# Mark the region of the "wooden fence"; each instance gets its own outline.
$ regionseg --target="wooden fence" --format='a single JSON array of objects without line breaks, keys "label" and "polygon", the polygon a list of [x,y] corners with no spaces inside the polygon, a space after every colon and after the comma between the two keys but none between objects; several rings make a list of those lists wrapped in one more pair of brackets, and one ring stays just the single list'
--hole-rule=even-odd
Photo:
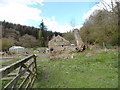
[{"label": "wooden fence", "polygon": [[[0,69],[0,73],[1,77],[0,78],[2,81],[2,88],[3,90],[5,89],[12,88],[10,89],[14,88],[21,89],[21,88],[25,88],[27,89],[32,87],[36,77],[37,72],[36,59],[36,55],[31,55],[27,57],[24,57],[26,58],[19,60],[21,61],[17,61],[17,62],[5,67]],[[3,85],[4,84],[6,85]]]}]

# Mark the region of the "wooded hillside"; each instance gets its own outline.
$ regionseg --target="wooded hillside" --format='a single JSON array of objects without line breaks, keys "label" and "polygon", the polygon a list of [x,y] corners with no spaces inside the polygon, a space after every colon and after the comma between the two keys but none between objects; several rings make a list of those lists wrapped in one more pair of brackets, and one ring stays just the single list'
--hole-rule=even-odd
[{"label": "wooded hillside", "polygon": [[[38,28],[27,26],[22,25],[18,24],[15,24],[4,21],[2,23],[2,21],[0,22],[2,25],[2,49],[5,50],[9,48],[9,47],[14,45],[23,46],[29,48],[38,47],[42,47],[47,46],[48,41],[51,39],[54,34],[56,35],[60,34],[58,35],[62,35],[61,33],[57,32],[47,31],[47,29],[45,30],[41,29],[43,28]],[[42,35],[39,35],[40,34]],[[43,42],[45,43],[42,43]]]},{"label": "wooded hillside", "polygon": [[[105,43],[105,45],[109,47],[110,46],[120,45],[120,36],[119,29],[120,23],[119,25],[120,21],[119,22],[120,18],[120,2],[116,2],[116,3],[113,7],[113,3],[111,1],[111,5],[112,7],[109,6],[111,10],[107,10],[105,7],[103,10],[97,10],[90,16],[88,20],[87,19],[83,26],[80,30],[80,34],[84,42],[88,43],[89,44],[96,44],[103,45],[101,44]],[[108,5],[105,3],[103,4],[107,7]]]},{"label": "wooded hillside", "polygon": [[[120,29],[119,31],[120,27],[120,2],[116,2],[115,6],[114,4],[113,6],[111,1],[111,5],[112,7],[109,6],[111,10],[107,10],[105,7],[103,10],[98,10],[94,11],[90,17],[86,20],[82,27],[81,29],[80,27],[80,35],[84,43],[94,45],[96,44],[100,46],[103,46],[103,44],[108,48],[113,47],[111,46],[116,46],[120,45]],[[74,43],[74,39],[73,32],[66,32],[68,33],[64,34],[64,37],[70,41],[70,42]],[[103,4],[107,7],[108,5],[105,3]]]},{"label": "wooded hillside", "polygon": [[[103,44],[104,43],[106,47],[116,46],[120,45],[120,9],[120,2],[116,2],[116,3],[114,6],[111,1],[111,10],[107,10],[105,7],[103,10],[98,10],[94,11],[92,15],[87,19],[80,30],[80,35],[84,43],[88,44],[92,44],[92,45],[96,44],[102,46]],[[9,47],[13,45],[18,45],[26,47],[40,47],[47,46],[48,41],[49,41],[55,33],[56,37],[58,34],[63,36],[64,38],[68,40],[72,43],[76,43],[74,36],[72,31],[65,33],[60,33],[56,32],[48,31],[46,26],[44,26],[44,22],[42,21],[40,24],[40,28],[36,28],[28,26],[24,26],[19,24],[15,24],[4,21],[0,23],[2,23],[2,37],[3,44],[2,42],[3,50],[8,48]],[[108,5],[103,4],[106,6]]]},{"label": "wooded hillside", "polygon": [[90,16],[90,17],[84,24],[80,31],[80,34],[82,38],[84,41],[85,42],[89,44],[97,44],[102,45],[103,43],[103,42],[107,45],[120,45],[120,42],[118,42],[118,37],[119,39],[120,35],[118,32],[118,28],[117,21],[118,23],[117,19],[118,20],[116,16],[111,12],[107,12],[103,10],[98,11],[94,12],[94,14]]}]

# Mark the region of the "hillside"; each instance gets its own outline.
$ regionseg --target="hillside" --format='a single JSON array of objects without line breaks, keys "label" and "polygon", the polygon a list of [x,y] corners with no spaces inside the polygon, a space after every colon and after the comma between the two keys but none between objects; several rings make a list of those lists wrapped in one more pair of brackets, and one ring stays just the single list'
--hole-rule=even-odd
[{"label": "hillside", "polygon": [[[0,22],[2,25],[2,47],[3,51],[8,49],[9,47],[14,45],[19,46],[21,46],[29,48],[40,47],[47,46],[48,41],[54,36],[52,35],[62,35],[62,34],[58,32],[54,32],[41,29],[43,28],[38,28],[27,26],[21,25],[19,24],[15,24],[4,21],[0,21]],[[41,33],[41,36],[39,36],[39,33]],[[41,43],[44,42],[44,45]]]}]

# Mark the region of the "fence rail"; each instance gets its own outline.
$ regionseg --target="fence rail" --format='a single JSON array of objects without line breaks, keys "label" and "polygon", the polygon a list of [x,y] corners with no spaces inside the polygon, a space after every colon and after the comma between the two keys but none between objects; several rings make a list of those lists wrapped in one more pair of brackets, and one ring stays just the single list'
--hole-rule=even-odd
[{"label": "fence rail", "polygon": [[17,62],[5,67],[0,69],[0,75],[2,75],[0,78],[2,81],[3,83],[5,79],[6,80],[10,80],[9,81],[5,86],[3,84],[2,87],[3,90],[7,88],[17,88],[19,89],[24,88],[28,89],[26,88],[30,88],[32,87],[35,80],[37,71],[36,60],[36,55],[31,55],[29,56],[24,58],[19,61],[17,61]]}]

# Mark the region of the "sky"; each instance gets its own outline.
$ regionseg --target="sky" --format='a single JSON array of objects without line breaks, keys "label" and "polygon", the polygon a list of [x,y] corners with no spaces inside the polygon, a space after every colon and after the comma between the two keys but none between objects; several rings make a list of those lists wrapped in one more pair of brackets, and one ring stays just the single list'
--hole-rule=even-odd
[{"label": "sky", "polygon": [[[31,26],[35,26],[33,27],[39,28],[39,24],[41,23],[42,19],[48,30],[64,33],[62,32],[67,32],[73,29],[73,28],[77,28],[80,29],[84,23],[86,19],[88,19],[91,14],[96,10],[100,9],[103,7],[100,0],[0,0],[0,21],[4,21],[3,20],[14,23],[24,25]],[[107,0],[105,1],[109,3],[110,0]],[[101,7],[98,7],[99,6]]]}]

